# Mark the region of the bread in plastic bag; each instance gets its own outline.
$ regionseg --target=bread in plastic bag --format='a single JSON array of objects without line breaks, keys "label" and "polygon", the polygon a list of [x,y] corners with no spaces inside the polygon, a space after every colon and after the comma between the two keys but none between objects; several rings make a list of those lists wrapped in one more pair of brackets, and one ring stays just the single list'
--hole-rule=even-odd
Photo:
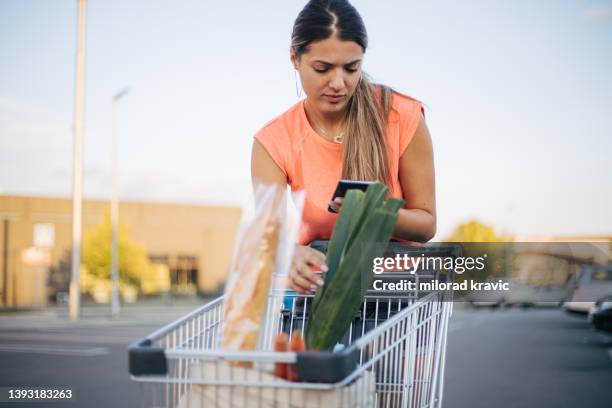
[{"label": "bread in plastic bag", "polygon": [[[255,199],[254,212],[245,211],[237,236],[225,293],[223,327],[220,347],[229,351],[264,349],[266,326],[265,314],[270,313],[268,302],[274,274],[283,275],[287,274],[294,248],[296,235],[299,228],[300,217],[295,218],[287,217],[287,198],[286,188],[281,186],[258,184],[254,191]],[[297,211],[301,214],[301,203]]]}]

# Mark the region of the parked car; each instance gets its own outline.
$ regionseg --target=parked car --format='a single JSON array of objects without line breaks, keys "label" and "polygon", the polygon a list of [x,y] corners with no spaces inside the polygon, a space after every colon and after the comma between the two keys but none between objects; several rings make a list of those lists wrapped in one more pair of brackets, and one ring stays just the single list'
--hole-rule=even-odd
[{"label": "parked car", "polygon": [[596,301],[608,295],[612,294],[612,263],[605,265],[597,265],[591,264],[583,265],[573,284],[573,288],[567,300],[563,306],[566,310],[577,312],[588,313],[595,304]]},{"label": "parked car", "polygon": [[[504,278],[500,279],[509,283],[510,290],[505,291],[501,290],[489,291],[472,291],[468,292],[465,298],[473,307],[485,306],[520,306],[524,307],[537,306],[553,306],[558,307],[566,297],[566,290],[564,286],[558,285],[549,285],[535,286]],[[497,283],[500,278],[489,278],[485,282]]]},{"label": "parked car", "polygon": [[555,284],[548,284],[537,287],[535,295],[534,304],[540,307],[561,307],[566,298],[567,294],[567,288],[565,285]]},{"label": "parked car", "polygon": [[521,306],[525,307],[534,305],[536,300],[536,289],[534,286],[516,281],[510,281],[510,290],[506,293],[505,298],[506,305],[511,306]]},{"label": "parked car", "polygon": [[[506,292],[502,290],[496,290],[488,291],[480,290],[470,291],[466,294],[465,299],[471,307],[497,307],[503,305],[505,301],[505,296]],[[485,282],[492,283],[496,283],[500,280],[506,282],[509,280],[505,278],[499,278],[489,278],[485,280]]]},{"label": "parked car", "polygon": [[609,332],[612,332],[612,294],[599,300],[595,304],[591,309],[589,313],[589,319],[590,321],[596,329]]}]

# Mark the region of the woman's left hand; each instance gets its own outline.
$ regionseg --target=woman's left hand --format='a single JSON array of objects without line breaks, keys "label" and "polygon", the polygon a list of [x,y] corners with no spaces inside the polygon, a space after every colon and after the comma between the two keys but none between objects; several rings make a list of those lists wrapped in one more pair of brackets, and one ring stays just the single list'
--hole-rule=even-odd
[{"label": "woman's left hand", "polygon": [[343,197],[336,197],[335,199],[329,202],[329,206],[337,213],[339,213],[343,202]]}]

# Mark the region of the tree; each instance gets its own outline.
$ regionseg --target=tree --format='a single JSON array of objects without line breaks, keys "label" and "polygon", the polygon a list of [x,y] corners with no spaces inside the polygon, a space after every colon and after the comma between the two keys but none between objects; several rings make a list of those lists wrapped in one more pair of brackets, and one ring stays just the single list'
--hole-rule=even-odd
[{"label": "tree", "polygon": [[[96,278],[110,281],[111,275],[111,244],[112,232],[110,216],[106,214],[101,222],[85,233],[83,247],[83,264],[90,275]],[[140,287],[141,276],[152,267],[144,247],[134,242],[130,238],[128,228],[123,224],[119,222],[118,231],[118,249],[119,257],[118,262],[119,278],[121,283],[130,285]]]},{"label": "tree", "polygon": [[511,266],[513,261],[512,244],[512,236],[498,235],[493,227],[482,223],[477,220],[472,219],[456,227],[453,231],[451,235],[446,241],[451,242],[462,243],[462,256],[467,257],[479,257],[486,254],[487,260],[485,268],[480,271],[471,271],[469,275],[465,274],[460,277],[459,281],[466,279],[474,279],[482,281],[488,278],[503,277],[509,276],[511,272]]},{"label": "tree", "polygon": [[482,223],[473,219],[456,227],[453,231],[451,235],[447,240],[447,242],[506,242],[509,237],[505,237],[496,233],[493,227]]}]

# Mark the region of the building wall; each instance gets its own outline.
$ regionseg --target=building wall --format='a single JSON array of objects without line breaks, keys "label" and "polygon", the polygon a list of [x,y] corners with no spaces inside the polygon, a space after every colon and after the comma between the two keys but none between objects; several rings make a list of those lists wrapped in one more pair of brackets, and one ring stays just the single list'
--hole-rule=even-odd
[{"label": "building wall", "polygon": [[580,262],[573,262],[566,259],[562,259],[546,253],[538,254],[527,253],[529,254],[517,254],[515,260],[514,265],[513,278],[519,282],[535,286],[555,284],[562,286],[566,284],[572,275],[576,274],[579,270]]},{"label": "building wall", "polygon": [[[132,240],[144,246],[150,254],[193,255],[198,257],[198,289],[203,292],[215,291],[224,281],[228,270],[235,233],[239,224],[241,211],[237,208],[173,204],[163,203],[124,202],[119,205],[120,222],[128,226]],[[52,223],[55,230],[55,245],[49,250],[50,266],[55,265],[71,251],[72,241],[72,203],[71,199],[16,196],[0,196],[0,220],[9,219],[8,294],[7,306],[28,307],[44,307],[48,267],[44,265],[27,265],[22,259],[23,251],[33,246],[33,231],[35,223]],[[104,201],[83,200],[83,233],[98,224],[109,211],[109,203]],[[4,291],[3,263],[0,257],[0,291]],[[0,256],[3,257],[2,248],[4,237],[0,236]]]}]

